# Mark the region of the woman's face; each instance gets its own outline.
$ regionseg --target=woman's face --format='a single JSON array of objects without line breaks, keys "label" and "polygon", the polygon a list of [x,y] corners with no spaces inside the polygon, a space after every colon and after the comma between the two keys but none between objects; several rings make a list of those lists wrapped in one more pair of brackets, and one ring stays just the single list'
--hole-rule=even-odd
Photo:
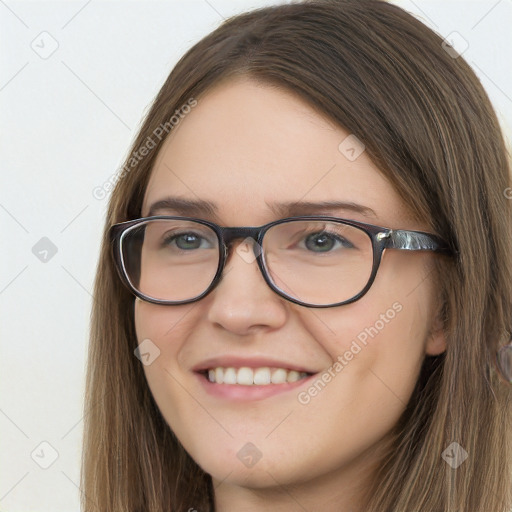
[{"label": "woman's face", "polygon": [[[209,295],[194,303],[177,306],[164,306],[135,301],[135,319],[138,342],[149,339],[158,357],[144,367],[149,386],[162,415],[190,455],[214,480],[217,496],[239,495],[244,489],[277,490],[288,484],[299,484],[294,495],[314,496],[316,506],[331,499],[344,500],[364,481],[388,433],[404,410],[413,390],[425,355],[441,353],[445,348],[443,334],[433,325],[437,304],[432,278],[432,253],[386,250],[374,285],[360,300],[348,305],[324,309],[303,307],[283,299],[266,285],[255,260],[245,257],[242,238],[235,242],[220,283]],[[353,138],[345,140],[349,133],[331,123],[292,94],[242,78],[222,84],[205,95],[170,133],[158,157],[144,197],[142,216],[147,216],[152,204],[170,196],[216,203],[215,217],[200,212],[189,214],[227,226],[259,226],[278,219],[269,206],[281,203],[339,201],[366,206],[364,213],[353,208],[326,211],[308,210],[307,215],[330,215],[393,228],[426,229],[411,217],[400,197]],[[265,397],[246,385],[212,383],[193,369],[202,366],[233,366],[298,368],[317,375],[289,384],[267,384],[274,390]],[[182,215],[180,211],[165,209],[154,214]],[[228,396],[217,391],[228,388],[234,391]]]}]

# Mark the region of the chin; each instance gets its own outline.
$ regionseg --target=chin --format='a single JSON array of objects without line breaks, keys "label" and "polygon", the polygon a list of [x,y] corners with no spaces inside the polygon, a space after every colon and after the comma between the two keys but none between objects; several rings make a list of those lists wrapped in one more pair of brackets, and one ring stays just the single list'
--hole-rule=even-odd
[{"label": "chin", "polygon": [[[302,465],[307,465],[306,461],[301,461],[286,459],[281,453],[265,454],[263,449],[257,454],[256,449],[248,443],[240,449],[233,449],[228,446],[223,454],[217,450],[212,452],[211,447],[202,449],[200,457],[193,457],[197,464],[219,484],[247,487],[255,489],[261,489],[283,485],[294,484],[309,480],[313,475]],[[256,457],[251,460],[251,456]],[[245,459],[245,463],[241,460]]]}]

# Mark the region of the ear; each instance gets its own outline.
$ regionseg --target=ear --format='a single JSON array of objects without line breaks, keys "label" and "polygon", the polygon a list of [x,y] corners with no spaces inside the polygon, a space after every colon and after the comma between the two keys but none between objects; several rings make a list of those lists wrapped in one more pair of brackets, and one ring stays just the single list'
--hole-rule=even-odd
[{"label": "ear", "polygon": [[425,350],[426,355],[435,356],[445,352],[446,348],[446,340],[444,316],[444,307],[441,306],[438,310],[433,321],[426,341]]}]

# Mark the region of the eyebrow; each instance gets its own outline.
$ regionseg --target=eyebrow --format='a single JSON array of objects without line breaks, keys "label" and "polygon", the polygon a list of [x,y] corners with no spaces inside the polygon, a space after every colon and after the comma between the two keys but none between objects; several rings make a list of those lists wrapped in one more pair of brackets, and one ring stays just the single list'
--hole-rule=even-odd
[{"label": "eyebrow", "polygon": [[[274,203],[265,202],[271,212],[279,218],[298,216],[302,215],[329,214],[335,213],[339,210],[343,210],[361,214],[367,217],[377,217],[375,211],[369,207],[352,202],[336,201],[306,202],[302,201],[290,201],[292,202]],[[172,212],[180,216],[189,216],[193,217],[199,215],[204,217],[217,218],[218,208],[216,204],[210,201],[190,199],[170,196],[152,203],[147,216],[157,215],[161,212]]]}]

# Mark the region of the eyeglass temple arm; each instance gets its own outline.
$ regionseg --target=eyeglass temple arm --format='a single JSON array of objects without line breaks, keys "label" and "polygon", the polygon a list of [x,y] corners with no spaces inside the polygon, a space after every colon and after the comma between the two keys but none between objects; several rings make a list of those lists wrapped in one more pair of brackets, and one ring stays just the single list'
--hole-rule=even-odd
[{"label": "eyeglass temple arm", "polygon": [[385,239],[385,248],[391,248],[396,249],[417,251],[418,250],[429,250],[439,252],[450,252],[450,250],[445,242],[440,238],[434,235],[418,231],[396,230],[391,230],[385,233],[380,237]]}]

